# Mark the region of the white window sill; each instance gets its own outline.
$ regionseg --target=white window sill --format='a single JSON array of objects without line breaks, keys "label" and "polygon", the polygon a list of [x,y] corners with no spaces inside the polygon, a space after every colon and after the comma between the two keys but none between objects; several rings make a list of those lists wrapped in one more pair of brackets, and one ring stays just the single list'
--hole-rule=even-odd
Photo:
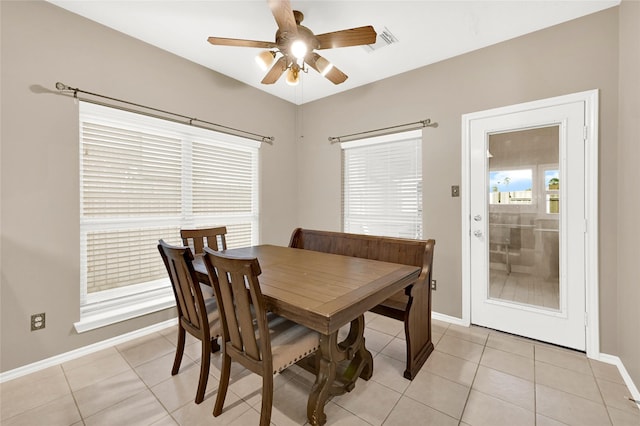
[{"label": "white window sill", "polygon": [[175,299],[172,288],[168,286],[120,298],[104,300],[82,306],[80,314],[81,318],[79,322],[73,323],[77,333],[81,333],[159,311],[175,306]]}]

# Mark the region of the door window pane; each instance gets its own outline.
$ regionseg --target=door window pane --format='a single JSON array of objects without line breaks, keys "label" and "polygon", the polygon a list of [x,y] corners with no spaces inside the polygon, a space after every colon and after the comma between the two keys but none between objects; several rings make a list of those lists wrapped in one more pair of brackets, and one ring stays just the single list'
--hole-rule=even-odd
[{"label": "door window pane", "polygon": [[489,213],[488,234],[490,268],[488,293],[490,298],[513,303],[536,306],[554,310],[559,309],[559,207],[559,134],[557,126],[544,127],[489,135],[488,177],[489,185],[488,209]]}]

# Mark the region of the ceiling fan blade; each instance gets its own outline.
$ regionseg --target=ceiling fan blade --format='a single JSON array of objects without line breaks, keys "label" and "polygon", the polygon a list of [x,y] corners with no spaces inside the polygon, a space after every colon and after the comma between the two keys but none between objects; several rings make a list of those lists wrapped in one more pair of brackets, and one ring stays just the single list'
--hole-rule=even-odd
[{"label": "ceiling fan blade", "polygon": [[240,39],[229,38],[215,37],[209,37],[207,41],[213,45],[227,46],[242,47],[251,47],[268,49],[277,47],[274,42],[260,41]]},{"label": "ceiling fan blade", "polygon": [[267,73],[261,82],[263,84],[272,84],[276,82],[285,71],[287,67],[286,57],[281,57],[272,67]]},{"label": "ceiling fan blade", "polygon": [[377,34],[372,26],[365,26],[361,27],[355,28],[328,33],[321,34],[316,36],[320,44],[319,49],[323,49],[345,47],[369,44],[374,44],[376,41]]},{"label": "ceiling fan blade", "polygon": [[267,0],[272,13],[281,32],[286,33],[294,37],[297,35],[297,26],[290,2],[289,0]]},{"label": "ceiling fan blade", "polygon": [[325,77],[336,85],[345,82],[348,77],[347,75],[337,68],[338,67],[333,66],[333,67],[325,76]]},{"label": "ceiling fan blade", "polygon": [[330,70],[324,74],[320,68],[320,65],[323,61],[325,66],[330,63],[330,62],[318,54],[313,52],[305,57],[305,62],[312,68],[336,85],[344,82],[348,77],[348,76],[341,71],[336,67],[332,65]]}]

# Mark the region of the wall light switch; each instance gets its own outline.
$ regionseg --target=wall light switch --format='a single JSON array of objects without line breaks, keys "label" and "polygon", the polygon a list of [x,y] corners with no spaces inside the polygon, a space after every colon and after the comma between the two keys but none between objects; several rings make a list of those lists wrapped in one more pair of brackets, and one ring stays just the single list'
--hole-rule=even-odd
[{"label": "wall light switch", "polygon": [[454,197],[459,197],[459,187],[458,185],[454,185],[452,186],[451,187],[451,196]]}]

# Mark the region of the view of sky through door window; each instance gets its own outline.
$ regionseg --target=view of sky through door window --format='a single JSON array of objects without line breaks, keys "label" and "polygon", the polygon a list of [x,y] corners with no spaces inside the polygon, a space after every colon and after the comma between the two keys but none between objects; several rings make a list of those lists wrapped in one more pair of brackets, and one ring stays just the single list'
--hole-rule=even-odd
[{"label": "view of sky through door window", "polygon": [[532,204],[533,172],[531,168],[520,169],[493,171],[489,172],[490,184],[490,204]]}]

